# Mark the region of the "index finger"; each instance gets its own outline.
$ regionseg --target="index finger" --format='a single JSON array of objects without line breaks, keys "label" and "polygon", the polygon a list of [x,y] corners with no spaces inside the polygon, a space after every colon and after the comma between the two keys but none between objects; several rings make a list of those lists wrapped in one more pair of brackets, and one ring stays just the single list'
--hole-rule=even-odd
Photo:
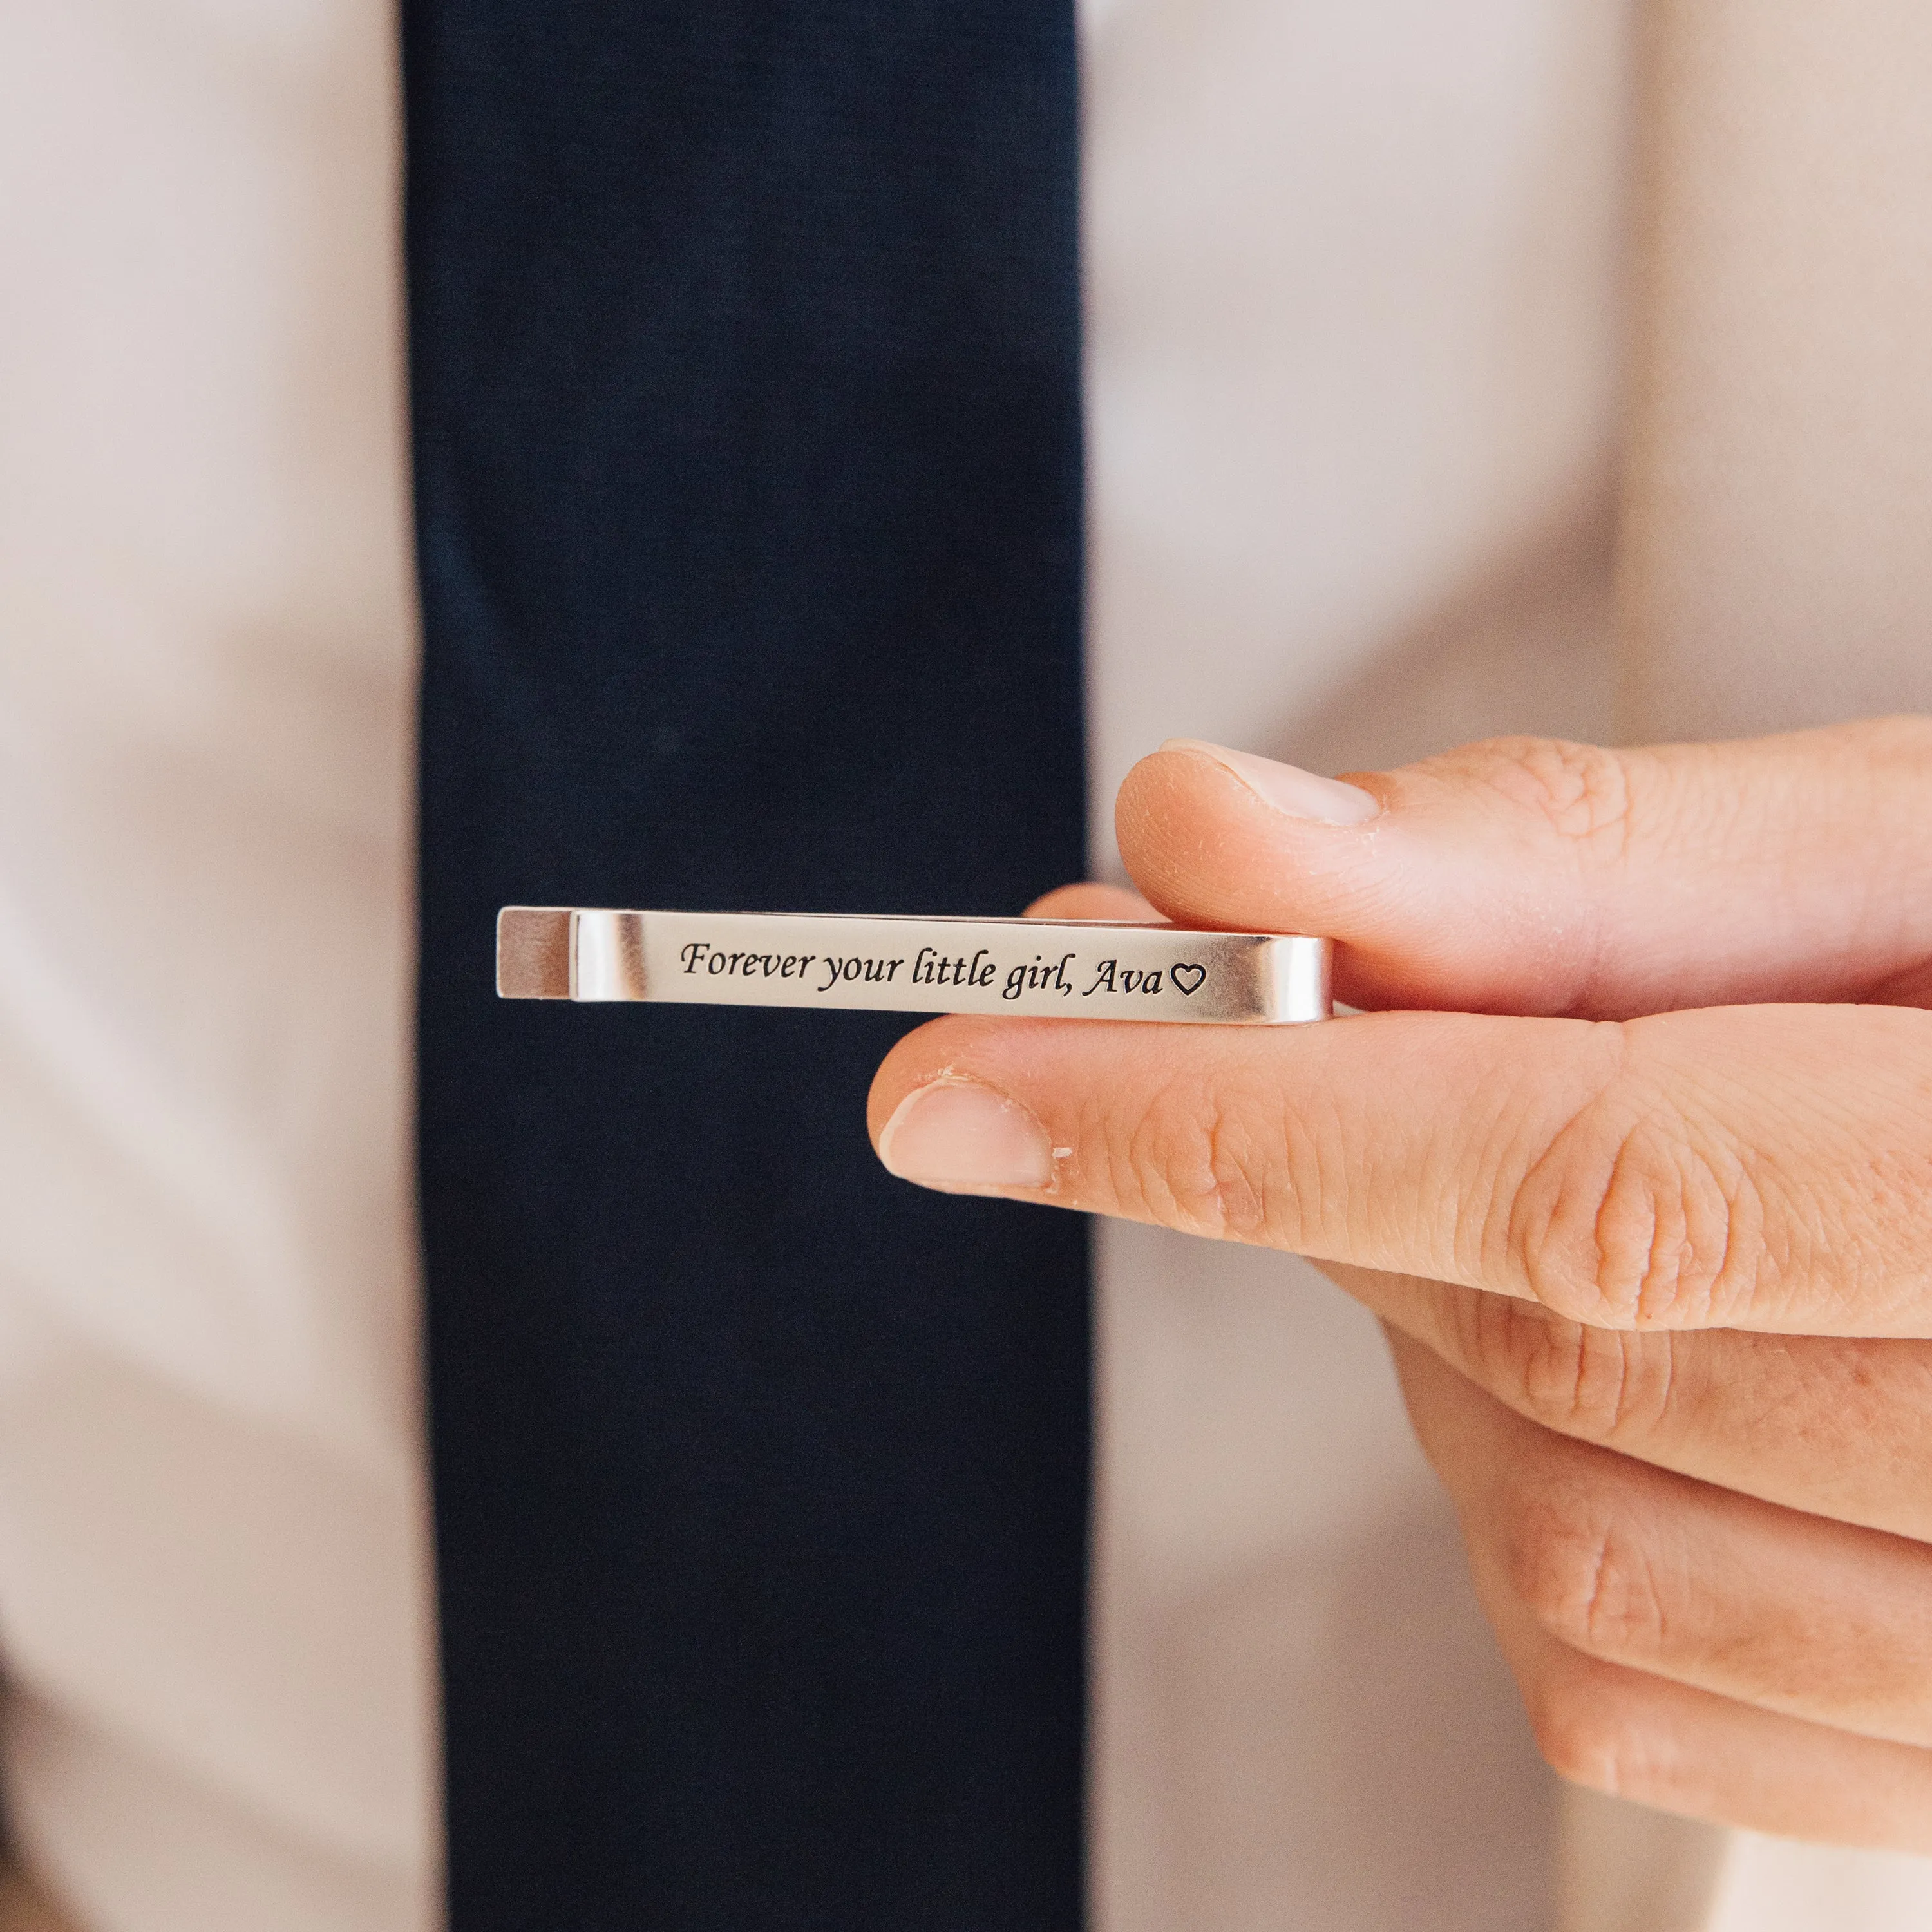
[{"label": "index finger", "polygon": [[1709,1010],[1615,1022],[1388,1012],[1281,1030],[945,1018],[902,1040],[875,1077],[869,1114],[876,1146],[889,1169],[926,1185],[1085,1210],[1534,1299],[1575,1321],[1615,1328],[1721,1327],[1830,1334],[1932,1334],[1932,1015],[1906,1008],[1771,1006]]}]

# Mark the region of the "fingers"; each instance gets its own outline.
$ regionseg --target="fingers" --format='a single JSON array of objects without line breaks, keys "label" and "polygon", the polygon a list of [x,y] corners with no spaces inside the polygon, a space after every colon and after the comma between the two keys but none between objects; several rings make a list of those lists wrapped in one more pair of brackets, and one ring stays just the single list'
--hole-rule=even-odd
[{"label": "fingers", "polygon": [[1552,1434],[1516,1416],[1428,1353],[1407,1341],[1396,1346],[1399,1369],[1417,1432],[1456,1501],[1472,1545],[1540,1629],[1582,1653],[1790,1715],[1900,1742],[1932,1744],[1932,1550],[1920,1544],[1769,1504]]},{"label": "fingers", "polygon": [[902,1040],[875,1077],[869,1114],[876,1145],[892,1172],[929,1186],[1044,1202],[1530,1298],[1573,1320],[1611,1328],[1730,1327],[1820,1334],[1932,1334],[1932,1016],[1894,1008],[1760,1007],[1662,1016],[1616,1025],[1426,1013],[1380,1013],[1304,1028],[1268,1030],[946,1018]]},{"label": "fingers", "polygon": [[1736,1330],[1635,1333],[1592,1328],[1555,1316],[1537,1304],[1466,1288],[1328,1263],[1328,1271],[1352,1296],[1520,1416],[1550,1430],[1771,1503],[1932,1543],[1932,1342],[1760,1335]]},{"label": "fingers", "polygon": [[1314,932],[1338,940],[1337,994],[1355,1006],[1606,1017],[1757,1000],[1916,1000],[1932,982],[1932,844],[1921,833],[1932,807],[1932,721],[1896,718],[1738,743],[1612,752],[1542,740],[1494,740],[1344,786],[1212,748],[1162,750],[1130,772],[1116,805],[1119,847],[1136,882],[1166,916],[1180,924]]},{"label": "fingers", "polygon": [[1061,920],[1106,920],[1132,922],[1156,922],[1162,916],[1140,895],[1120,886],[1099,882],[1079,882],[1058,887],[1040,897],[1026,908],[1025,917]]},{"label": "fingers", "polygon": [[1564,1774],[1645,1802],[1732,1822],[1854,1843],[1931,1846],[1932,1621],[1924,1612],[1932,1554],[1921,1546],[1773,1508],[1556,1437],[1514,1416],[1412,1342],[1397,1338],[1397,1363],[1418,1433],[1453,1494],[1468,1540],[1478,1586],[1521,1683],[1544,1752]]},{"label": "fingers", "polygon": [[1518,1682],[1542,1756],[1565,1780],[1684,1816],[1814,1842],[1922,1853],[1932,1851],[1932,1752],[1801,1720],[1582,1654],[1550,1636],[1526,1617],[1491,1611],[1500,1644]]}]

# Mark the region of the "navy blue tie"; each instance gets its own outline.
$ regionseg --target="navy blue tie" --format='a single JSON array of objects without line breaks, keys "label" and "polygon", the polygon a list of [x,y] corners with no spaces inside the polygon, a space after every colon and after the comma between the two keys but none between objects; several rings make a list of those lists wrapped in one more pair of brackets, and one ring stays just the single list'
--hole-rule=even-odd
[{"label": "navy blue tie", "polygon": [[920,1193],[877,1168],[861,1124],[869,1072],[898,1028],[876,1016],[498,1004],[491,994],[491,920],[502,902],[998,914],[1083,868],[1075,52],[1069,0],[406,0],[411,365],[424,622],[420,1130],[454,1930],[995,1932],[1078,1923],[1088,1424],[1086,1231],[1072,1216]]}]

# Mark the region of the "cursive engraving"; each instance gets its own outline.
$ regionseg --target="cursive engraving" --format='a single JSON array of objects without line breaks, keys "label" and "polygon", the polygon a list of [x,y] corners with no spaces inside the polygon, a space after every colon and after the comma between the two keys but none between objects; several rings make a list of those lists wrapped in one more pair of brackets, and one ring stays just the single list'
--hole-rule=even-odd
[{"label": "cursive engraving", "polygon": [[1150,994],[1160,993],[1163,980],[1162,970],[1120,967],[1117,959],[1109,958],[1099,963],[1094,982],[1084,989],[1082,998],[1090,998],[1097,992]]},{"label": "cursive engraving", "polygon": [[817,955],[795,956],[722,951],[701,941],[686,944],[679,953],[686,975],[703,972],[709,975],[788,979],[803,976]]},{"label": "cursive engraving", "polygon": [[886,960],[859,956],[842,957],[826,956],[823,962],[828,976],[817,991],[827,993],[838,982],[890,983],[898,968],[905,963],[902,957]]},{"label": "cursive engraving", "polygon": [[938,953],[932,946],[922,946],[916,956],[910,976],[914,983],[933,985],[985,986],[991,984],[998,970],[985,948],[976,950],[970,962],[963,957],[950,958]]},{"label": "cursive engraving", "polygon": [[1169,984],[1186,998],[1200,990],[1208,974],[1205,964],[1189,961],[1154,967],[1123,965],[1118,957],[1083,962],[1080,952],[1070,950],[1054,958],[1036,952],[1030,961],[1000,960],[988,946],[950,956],[928,944],[920,946],[910,962],[903,956],[734,951],[700,939],[684,944],[677,952],[682,976],[710,979],[802,981],[815,994],[836,998],[844,987],[899,987],[896,975],[903,969],[911,986],[994,990],[1002,1001],[1018,1002],[1033,994],[1158,997]]},{"label": "cursive engraving", "polygon": [[1047,964],[1043,956],[1036,954],[1032,964],[1016,964],[1009,970],[1001,990],[1001,998],[1010,1000],[1018,999],[1024,992],[1055,988],[1064,996],[1070,996],[1074,989],[1065,976],[1068,965],[1078,956],[1070,950],[1056,964]]}]

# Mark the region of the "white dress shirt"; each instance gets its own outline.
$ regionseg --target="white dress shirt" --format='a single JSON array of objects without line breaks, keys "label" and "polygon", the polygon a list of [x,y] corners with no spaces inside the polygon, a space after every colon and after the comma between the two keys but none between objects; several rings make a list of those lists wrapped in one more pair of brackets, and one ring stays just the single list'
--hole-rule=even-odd
[{"label": "white dress shirt", "polygon": [[386,10],[365,0],[4,0],[0,30],[0,1646],[8,1685],[0,1739],[14,1840],[89,1932],[376,1932],[430,1923],[436,1898],[428,1578],[410,1157],[412,618],[400,404],[395,57]]},{"label": "white dress shirt", "polygon": [[[1384,765],[1502,729],[1602,738],[1610,729],[1606,518],[1612,461],[1624,78],[1620,0],[1385,0],[1354,8],[1260,0],[1094,0],[1084,21],[1093,626],[1089,659],[1096,862],[1112,870],[1111,799],[1127,766],[1169,734],[1216,739],[1330,770]],[[1095,1888],[1100,1931],[1546,1932],[1553,1908],[1556,1796],[1468,1586],[1451,1512],[1411,1439],[1376,1324],[1299,1261],[1121,1224],[1100,1230]]]},{"label": "white dress shirt", "polygon": [[[0,1623],[8,1801],[22,1856],[88,1932],[418,1932],[437,1916],[435,1748],[409,1137],[413,608],[403,415],[394,23],[379,0],[0,0]],[[1624,1],[1089,0],[1084,36],[1094,625],[1090,659],[1096,866],[1120,773],[1165,735],[1213,736],[1330,769],[1387,763],[1491,730],[1610,731],[1607,565],[1624,109]],[[1556,1910],[1556,1800],[1466,1582],[1452,1519],[1409,1438],[1373,1324],[1297,1261],[1114,1226],[1102,1233],[1094,1830],[1102,1932],[1543,1932]],[[1658,1858],[1691,1928],[1710,1924],[1719,1834],[1648,1839],[1618,1812],[1590,1813],[1586,1837],[1638,1886]],[[1572,1878],[1567,1911],[1579,1931],[1667,1932],[1655,1908]]]}]

